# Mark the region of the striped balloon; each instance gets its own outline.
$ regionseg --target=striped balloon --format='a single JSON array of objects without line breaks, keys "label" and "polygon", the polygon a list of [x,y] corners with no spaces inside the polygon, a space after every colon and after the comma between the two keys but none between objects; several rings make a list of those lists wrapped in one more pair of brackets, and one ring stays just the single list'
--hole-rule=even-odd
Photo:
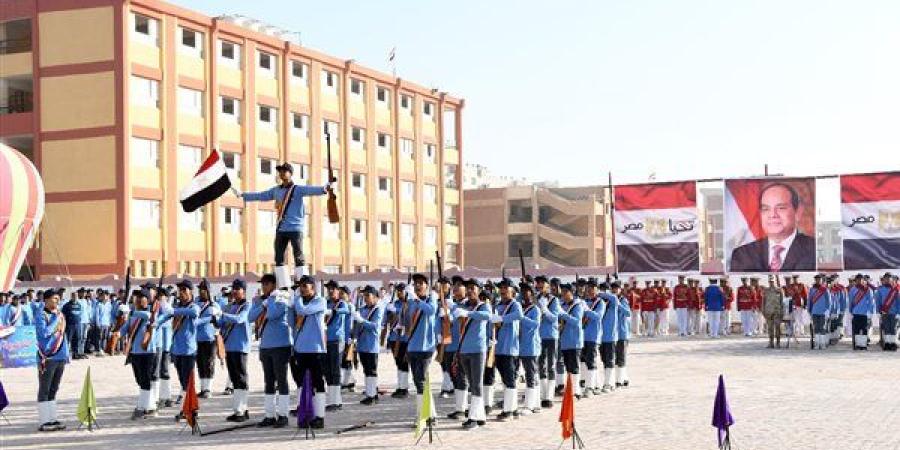
[{"label": "striped balloon", "polygon": [[12,288],[19,270],[31,245],[44,213],[44,188],[42,180],[35,166],[23,155],[12,148],[0,143],[0,291],[8,291]]}]

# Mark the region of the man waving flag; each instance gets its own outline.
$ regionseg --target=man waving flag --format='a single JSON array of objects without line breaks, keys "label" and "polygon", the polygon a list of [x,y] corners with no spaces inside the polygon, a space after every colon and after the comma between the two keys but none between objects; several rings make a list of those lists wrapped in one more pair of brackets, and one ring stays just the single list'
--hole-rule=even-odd
[{"label": "man waving flag", "polygon": [[190,213],[215,200],[231,188],[232,184],[221,156],[217,150],[213,150],[198,170],[187,186],[180,191],[180,201],[185,212]]}]

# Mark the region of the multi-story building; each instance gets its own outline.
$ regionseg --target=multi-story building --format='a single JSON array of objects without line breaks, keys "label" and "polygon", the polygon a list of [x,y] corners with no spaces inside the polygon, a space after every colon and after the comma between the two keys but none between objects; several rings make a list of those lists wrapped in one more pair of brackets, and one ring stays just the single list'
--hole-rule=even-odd
[{"label": "multi-story building", "polygon": [[534,185],[464,190],[464,212],[466,236],[464,243],[467,266],[489,269],[495,269],[502,266],[518,268],[518,253],[520,249],[530,265],[545,267],[551,264],[566,266],[607,266],[613,264],[613,250],[611,244],[609,198],[608,189],[604,186],[553,188]]},{"label": "multi-story building", "polygon": [[262,190],[274,185],[276,162],[291,161],[297,183],[323,184],[327,178],[324,128],[329,128],[342,218],[337,226],[326,223],[323,199],[308,200],[310,225],[303,249],[313,270],[351,272],[393,267],[424,267],[437,249],[442,251],[448,264],[462,265],[461,230],[462,99],[300,46],[257,22],[238,17],[210,17],[158,0],[104,0],[62,1],[3,0],[0,17],[0,139],[31,157],[43,175],[47,201],[44,227],[27,261],[41,278],[63,275],[82,278],[122,272],[130,265],[137,276],[157,276],[162,273],[207,276],[269,270],[273,260],[274,206],[270,203],[245,204],[230,193],[192,214],[182,212],[177,195],[209,152],[217,148],[242,191]]},{"label": "multi-story building", "polygon": [[701,230],[699,241],[701,266],[713,263],[720,266],[724,258],[724,195],[721,188],[699,188],[699,194],[698,211],[701,224]]},{"label": "multi-story building", "polygon": [[473,189],[494,188],[513,186],[521,186],[529,183],[527,179],[523,177],[516,177],[499,175],[495,174],[486,166],[480,164],[470,163],[465,163],[463,170],[463,190]]},{"label": "multi-story building", "polygon": [[840,221],[821,221],[816,224],[817,244],[817,265],[820,270],[841,270],[843,266],[843,253],[841,233],[841,229],[842,225]]}]

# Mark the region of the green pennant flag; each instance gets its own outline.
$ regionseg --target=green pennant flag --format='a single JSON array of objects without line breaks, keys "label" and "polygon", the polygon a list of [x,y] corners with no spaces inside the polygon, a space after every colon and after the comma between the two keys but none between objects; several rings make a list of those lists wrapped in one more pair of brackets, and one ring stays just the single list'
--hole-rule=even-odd
[{"label": "green pennant flag", "polygon": [[96,422],[97,414],[97,405],[91,380],[90,367],[89,367],[85,378],[80,400],[77,409],[77,420],[84,425],[90,427]]},{"label": "green pennant flag", "polygon": [[415,439],[418,439],[426,429],[428,420],[432,417],[434,400],[431,389],[430,374],[426,372],[426,376],[424,384],[427,392],[422,397],[422,402],[420,406],[419,415],[416,421]]}]

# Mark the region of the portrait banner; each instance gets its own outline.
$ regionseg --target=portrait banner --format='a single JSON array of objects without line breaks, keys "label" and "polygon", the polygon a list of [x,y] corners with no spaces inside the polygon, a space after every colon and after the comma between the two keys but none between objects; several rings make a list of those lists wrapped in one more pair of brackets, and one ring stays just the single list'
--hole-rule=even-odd
[{"label": "portrait banner", "polygon": [[663,272],[699,272],[699,226],[696,196],[696,181],[615,186],[614,191],[615,198],[613,224],[615,235],[617,270],[624,273]]},{"label": "portrait banner", "polygon": [[900,265],[900,171],[874,174],[845,175],[840,178],[843,252],[844,270],[896,270]]},{"label": "portrait banner", "polygon": [[788,272],[808,272],[816,270],[815,178],[755,178],[726,180],[724,196],[725,247],[726,271],[731,273]]}]

